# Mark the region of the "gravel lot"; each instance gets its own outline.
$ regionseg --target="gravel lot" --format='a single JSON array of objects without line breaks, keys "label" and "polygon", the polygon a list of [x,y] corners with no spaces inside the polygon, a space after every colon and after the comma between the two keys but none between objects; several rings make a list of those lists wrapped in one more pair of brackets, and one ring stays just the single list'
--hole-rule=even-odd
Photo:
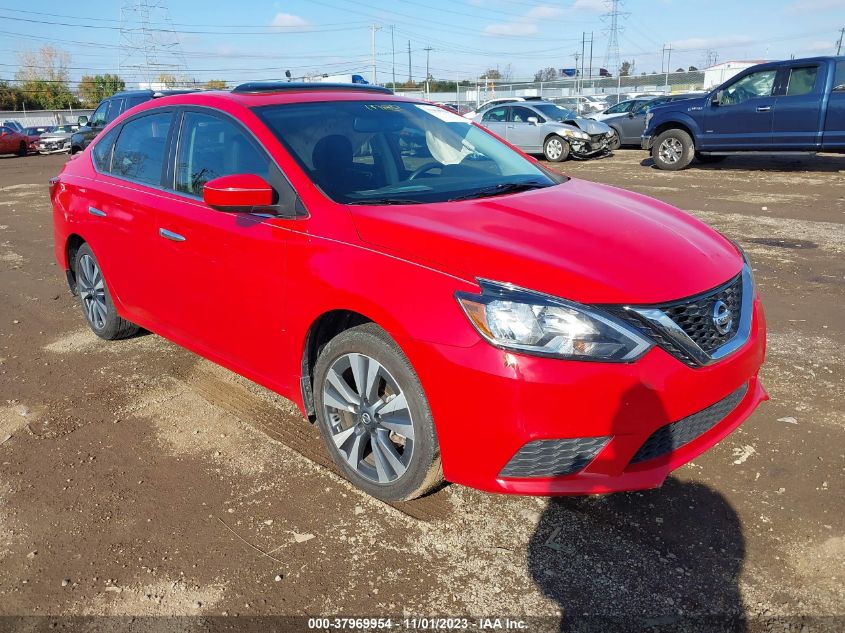
[{"label": "gravel lot", "polygon": [[[288,402],[152,334],[109,344],[90,334],[54,260],[47,180],[57,173],[66,156],[0,157],[0,616],[113,615],[261,616],[265,615],[470,616],[515,616],[549,628],[610,630],[656,626],[668,630],[832,630],[845,630],[845,354],[845,157],[730,158],[723,163],[669,174],[652,168],[641,151],[624,150],[607,159],[554,166],[572,175],[639,191],[678,206],[738,240],[750,253],[767,312],[770,334],[764,382],[772,397],[735,434],[673,476],[661,490],[603,497],[546,499],[494,496],[453,485],[421,501],[389,507],[356,491],[330,469],[315,433]],[[182,628],[200,627],[200,619],[185,619]],[[0,631],[17,621],[0,618]]]}]

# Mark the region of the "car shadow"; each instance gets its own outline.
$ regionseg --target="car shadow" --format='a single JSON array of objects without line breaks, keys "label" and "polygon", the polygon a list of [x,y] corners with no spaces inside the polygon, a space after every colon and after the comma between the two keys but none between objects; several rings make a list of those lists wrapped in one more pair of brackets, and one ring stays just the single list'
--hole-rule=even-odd
[{"label": "car shadow", "polygon": [[[743,603],[738,585],[745,554],[745,541],[739,517],[725,497],[705,484],[669,477],[660,489],[598,496],[553,497],[548,503],[528,546],[528,565],[531,576],[543,594],[560,605],[559,630],[583,632],[638,631],[746,631]],[[627,391],[619,401],[611,430],[614,435],[624,434],[636,420],[660,414],[664,419],[661,392],[640,384]]]},{"label": "car shadow", "polygon": [[[687,169],[710,171],[763,171],[837,173],[845,170],[845,156],[831,155],[816,156],[808,155],[773,155],[731,155],[717,163],[704,163],[694,160]],[[657,169],[652,158],[648,157],[639,162],[641,166]]]}]

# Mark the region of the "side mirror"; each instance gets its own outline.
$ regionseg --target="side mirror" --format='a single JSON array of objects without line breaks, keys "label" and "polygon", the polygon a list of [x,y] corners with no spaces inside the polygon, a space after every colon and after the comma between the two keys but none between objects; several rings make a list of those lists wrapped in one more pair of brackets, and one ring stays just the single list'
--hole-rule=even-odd
[{"label": "side mirror", "polygon": [[628,118],[634,118],[635,115],[633,111],[629,111],[628,114]]},{"label": "side mirror", "polygon": [[82,115],[78,117],[78,119],[77,123],[80,127],[85,126],[88,124],[88,117],[84,115]]},{"label": "side mirror", "polygon": [[539,121],[538,117],[532,116],[531,116],[527,118],[527,122],[532,125],[538,125]]},{"label": "side mirror", "polygon": [[203,200],[209,206],[219,211],[247,213],[257,212],[257,208],[273,206],[274,192],[270,185],[260,176],[252,174],[234,174],[214,179],[206,183],[203,189]]},{"label": "side mirror", "polygon": [[721,102],[722,98],[723,92],[722,90],[719,90],[712,94],[711,100],[711,104],[714,106],[719,106]]}]

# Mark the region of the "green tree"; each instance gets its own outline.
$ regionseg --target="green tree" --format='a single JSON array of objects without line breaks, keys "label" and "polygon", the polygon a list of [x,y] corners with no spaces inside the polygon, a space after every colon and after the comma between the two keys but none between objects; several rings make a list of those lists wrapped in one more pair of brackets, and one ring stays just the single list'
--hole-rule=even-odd
[{"label": "green tree", "polygon": [[204,85],[205,89],[221,90],[225,90],[227,87],[226,81],[217,79],[212,79],[207,81]]},{"label": "green tree", "polygon": [[620,67],[619,72],[620,76],[627,76],[633,73],[634,63],[630,61],[623,61]]},{"label": "green tree", "polygon": [[78,85],[77,92],[82,103],[89,107],[94,107],[102,100],[118,92],[125,90],[125,81],[117,75],[110,74],[98,75],[93,76],[87,75],[83,76]]},{"label": "green tree", "polygon": [[552,67],[546,67],[548,68],[541,69],[536,72],[534,76],[534,82],[546,82],[555,80],[558,76],[557,70]]},{"label": "green tree", "polygon": [[70,63],[70,56],[65,52],[50,46],[45,46],[35,51],[23,51],[18,54],[18,70],[15,78],[20,84],[19,89],[24,96],[27,107],[47,109],[60,109],[78,106],[78,101],[71,91],[68,85],[69,78],[68,67]]}]

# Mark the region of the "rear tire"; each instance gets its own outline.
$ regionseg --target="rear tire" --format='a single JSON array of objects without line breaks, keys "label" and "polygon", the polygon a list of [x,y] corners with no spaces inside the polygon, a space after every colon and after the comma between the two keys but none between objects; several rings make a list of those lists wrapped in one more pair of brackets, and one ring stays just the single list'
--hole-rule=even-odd
[{"label": "rear tire", "polygon": [[692,162],[694,155],[694,144],[690,135],[682,129],[668,129],[656,137],[652,149],[652,157],[656,166],[663,170],[676,171],[683,169]]},{"label": "rear tire", "polygon": [[387,501],[405,501],[421,496],[439,485],[443,480],[438,442],[432,416],[422,387],[412,366],[400,348],[385,331],[373,323],[366,323],[343,332],[330,341],[321,351],[315,366],[313,390],[320,432],[334,461],[349,481],[374,497]]},{"label": "rear tire", "polygon": [[570,151],[569,143],[561,137],[556,135],[552,135],[544,141],[543,149],[543,153],[546,160],[552,162],[560,162],[564,161],[568,158]]},{"label": "rear tire", "polygon": [[704,164],[713,164],[721,162],[728,157],[725,155],[713,155],[703,154],[700,152],[695,152],[695,158],[700,162]]},{"label": "rear tire", "polygon": [[87,324],[96,335],[107,340],[114,340],[127,338],[136,334],[139,330],[138,326],[120,317],[117,313],[97,259],[87,243],[81,245],[76,254],[74,269],[81,308]]}]

